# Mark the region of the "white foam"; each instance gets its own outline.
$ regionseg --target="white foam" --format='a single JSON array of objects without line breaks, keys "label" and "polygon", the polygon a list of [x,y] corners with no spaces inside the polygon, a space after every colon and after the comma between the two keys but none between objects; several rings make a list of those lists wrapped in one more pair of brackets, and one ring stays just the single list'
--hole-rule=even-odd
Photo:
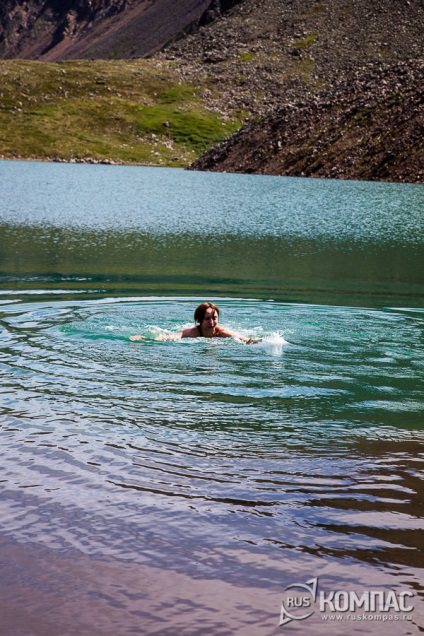
[{"label": "white foam", "polygon": [[284,346],[291,344],[278,332],[274,332],[267,336],[264,336],[259,344],[267,350],[269,350],[272,355],[281,355]]}]

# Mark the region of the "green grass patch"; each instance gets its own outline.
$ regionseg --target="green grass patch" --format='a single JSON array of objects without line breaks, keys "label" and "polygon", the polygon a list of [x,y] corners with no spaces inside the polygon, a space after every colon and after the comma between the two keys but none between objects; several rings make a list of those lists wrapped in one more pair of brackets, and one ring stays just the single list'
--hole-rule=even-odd
[{"label": "green grass patch", "polygon": [[318,34],[317,33],[313,33],[303,39],[299,40],[294,43],[293,42],[293,47],[297,49],[306,49],[312,46],[318,36]]},{"label": "green grass patch", "polygon": [[238,61],[243,62],[245,63],[250,62],[256,57],[254,52],[245,52],[238,57]]},{"label": "green grass patch", "polygon": [[198,152],[202,152],[212,143],[217,143],[226,135],[235,130],[234,126],[220,120],[215,116],[208,113],[201,113],[195,110],[179,111],[159,106],[144,106],[138,110],[136,121],[139,131],[143,134],[167,135],[176,142],[188,145]]},{"label": "green grass patch", "polygon": [[230,118],[206,108],[201,96],[204,86],[179,83],[171,63],[158,62],[154,60],[104,61],[78,61],[55,64],[11,60],[0,62],[0,155],[10,157],[111,160],[127,163],[142,163],[181,166],[187,165],[209,147],[218,142],[242,125],[242,113]]},{"label": "green grass patch", "polygon": [[161,89],[157,95],[157,102],[160,104],[171,104],[175,107],[180,105],[184,105],[192,100],[198,98],[199,90],[189,85],[181,85],[175,84]]}]

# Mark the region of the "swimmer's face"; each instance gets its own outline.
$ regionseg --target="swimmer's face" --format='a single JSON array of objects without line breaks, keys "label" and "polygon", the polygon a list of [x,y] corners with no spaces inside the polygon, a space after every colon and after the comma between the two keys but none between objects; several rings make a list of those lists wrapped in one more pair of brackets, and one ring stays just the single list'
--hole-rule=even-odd
[{"label": "swimmer's face", "polygon": [[217,325],[218,321],[218,315],[217,311],[210,307],[206,311],[203,320],[201,324],[202,329],[206,329],[207,330],[212,329]]}]

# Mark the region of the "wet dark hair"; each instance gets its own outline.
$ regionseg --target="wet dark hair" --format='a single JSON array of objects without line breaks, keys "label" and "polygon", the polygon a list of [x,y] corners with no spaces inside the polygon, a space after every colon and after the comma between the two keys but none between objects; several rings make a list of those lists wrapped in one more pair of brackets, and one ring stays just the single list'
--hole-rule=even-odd
[{"label": "wet dark hair", "polygon": [[194,313],[194,318],[195,322],[200,324],[203,322],[207,309],[211,308],[215,311],[216,311],[219,317],[220,312],[219,308],[213,303],[209,302],[204,302],[206,303],[203,303],[197,307]]}]

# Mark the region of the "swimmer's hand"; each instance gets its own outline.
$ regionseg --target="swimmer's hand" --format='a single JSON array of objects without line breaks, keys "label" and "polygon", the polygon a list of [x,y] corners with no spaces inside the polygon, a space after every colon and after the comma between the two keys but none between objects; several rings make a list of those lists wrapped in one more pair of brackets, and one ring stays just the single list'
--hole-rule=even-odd
[{"label": "swimmer's hand", "polygon": [[248,344],[252,344],[257,343],[261,341],[261,338],[257,337],[253,337],[249,338],[245,341],[247,345]]},{"label": "swimmer's hand", "polygon": [[130,340],[133,341],[147,340],[146,339],[144,336],[140,335],[133,335],[135,336],[130,336]]}]

